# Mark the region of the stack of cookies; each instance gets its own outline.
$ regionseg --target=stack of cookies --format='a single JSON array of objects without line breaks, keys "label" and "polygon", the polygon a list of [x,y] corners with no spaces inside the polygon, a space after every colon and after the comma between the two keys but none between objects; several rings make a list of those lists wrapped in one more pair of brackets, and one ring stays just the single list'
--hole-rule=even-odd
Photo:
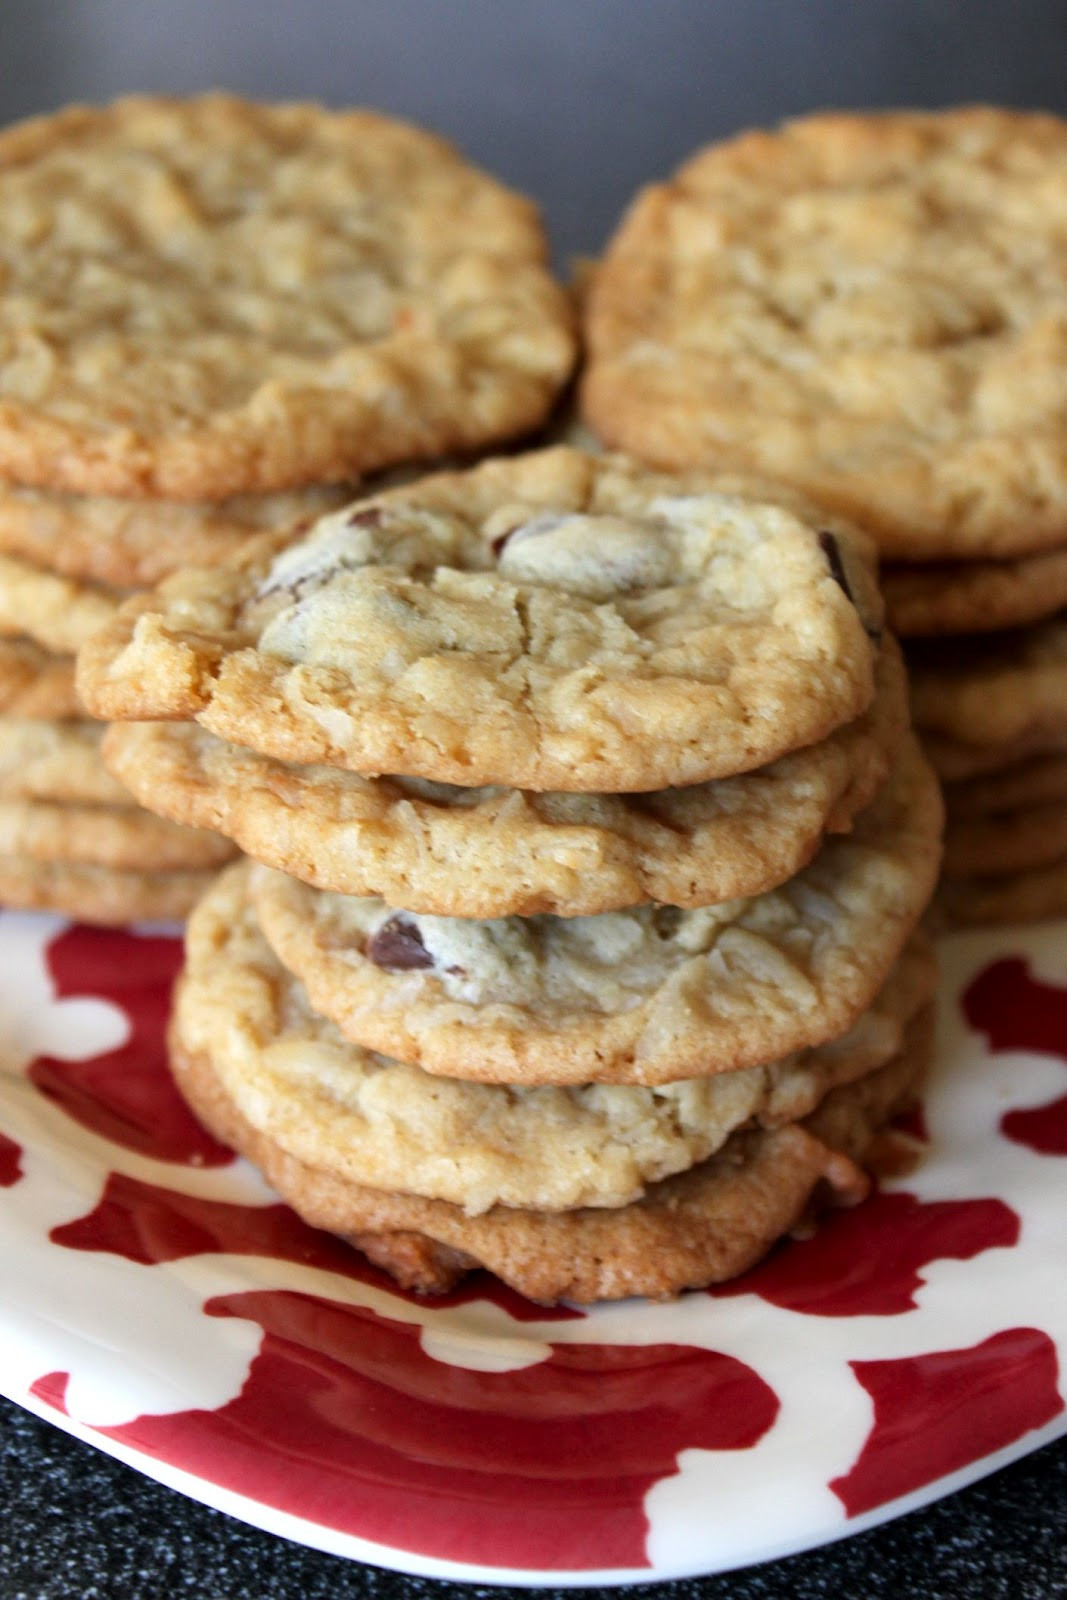
[{"label": "stack of cookies", "polygon": [[998,920],[1067,911],[1067,215],[1067,122],[1046,116],[970,107],[941,113],[816,116],[710,148],[636,200],[594,277],[585,309],[591,355],[583,392],[584,416],[600,437],[657,466],[673,469],[735,465],[768,473],[869,528],[883,550],[888,620],[902,635],[932,640],[910,648],[916,725],[949,793],[944,908],[955,921]]},{"label": "stack of cookies", "polygon": [[540,424],[574,359],[570,306],[545,269],[546,242],[533,207],[467,165],[444,142],[373,113],[332,113],[315,106],[258,106],[214,94],[187,101],[142,97],[32,120],[0,134],[0,902],[57,909],[98,922],[184,915],[233,848],[218,835],[172,824],[136,806],[98,760],[99,730],[84,717],[74,693],[73,654],[128,595],[188,563],[209,564],[228,556],[249,534],[313,519],[350,496],[332,486],[393,464],[481,446]]},{"label": "stack of cookies", "polygon": [[341,490],[307,490],[284,494],[237,497],[214,505],[80,496],[10,485],[0,487],[0,901],[12,907],[57,909],[82,920],[101,923],[185,916],[234,849],[209,831],[178,825],[141,808],[104,767],[99,751],[102,729],[83,713],[75,693],[74,656],[82,642],[114,614],[124,597],[192,559],[211,563],[232,552],[256,529],[294,526],[344,499]]},{"label": "stack of cookies", "polygon": [[957,925],[1032,920],[1067,913],[1067,612],[1062,610],[1067,549],[1010,559],[923,567],[890,566],[885,569],[886,599],[908,639],[914,715],[930,759],[943,779],[947,816],[944,878],[937,901],[948,922]]},{"label": "stack of cookies", "polygon": [[105,759],[142,802],[183,823],[219,830],[254,858],[226,871],[192,915],[172,1031],[173,1066],[188,1100],[222,1137],[248,1154],[307,1219],[351,1239],[405,1284],[434,1292],[481,1264],[536,1300],[671,1294],[742,1272],[822,1198],[860,1199],[882,1130],[911,1093],[928,1051],[934,961],[916,928],[938,876],[941,810],[937,784],[909,732],[900,655],[883,629],[870,547],[844,524],[751,480],[665,477],[618,458],[559,448],[423,479],[328,515],[298,539],[266,534],[225,565],[183,572],[127,603],[81,653],[78,685],[95,715],[112,720]]}]

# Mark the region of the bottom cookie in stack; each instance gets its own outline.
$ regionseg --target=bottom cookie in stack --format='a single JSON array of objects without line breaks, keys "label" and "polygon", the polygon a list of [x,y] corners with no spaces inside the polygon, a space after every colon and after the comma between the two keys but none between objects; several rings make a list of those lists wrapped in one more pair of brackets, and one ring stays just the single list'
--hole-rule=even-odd
[{"label": "bottom cookie in stack", "polygon": [[957,925],[1037,920],[1067,913],[1067,656],[1067,614],[1061,613],[1018,630],[911,644],[913,710],[928,754],[944,781],[947,815],[944,877],[937,901],[946,922]]},{"label": "bottom cookie in stack", "polygon": [[853,1204],[866,1195],[875,1146],[894,1113],[910,1103],[929,1057],[935,960],[921,937],[911,939],[872,1004],[845,1035],[775,1063],[652,1088],[621,1084],[522,1087],[447,1080],[359,1047],[312,1009],[301,983],[282,965],[262,934],[248,890],[247,867],[225,872],[189,921],[186,969],[179,984],[171,1041],[173,1066],[185,1096],[211,1130],[250,1158],[308,1221],[345,1237],[407,1287],[438,1293],[482,1265],[531,1299],[592,1301],[635,1295],[662,1297],[733,1277],[755,1263],[816,1204]]}]

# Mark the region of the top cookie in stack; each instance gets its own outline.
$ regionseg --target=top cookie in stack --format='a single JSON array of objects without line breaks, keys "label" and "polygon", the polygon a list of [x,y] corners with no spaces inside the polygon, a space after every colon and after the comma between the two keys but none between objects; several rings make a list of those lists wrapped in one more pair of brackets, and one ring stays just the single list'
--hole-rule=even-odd
[{"label": "top cookie in stack", "polygon": [[[606,440],[662,467],[739,464],[770,472],[873,530],[883,553],[889,621],[902,635],[946,640],[909,650],[915,674],[915,716],[937,767],[950,782],[946,906],[960,920],[1044,914],[1067,908],[1067,792],[1060,755],[1067,739],[1067,220],[1067,124],[1055,117],[974,108],[938,113],[816,116],[708,149],[634,202],[587,297],[591,362],[584,386],[585,416]],[[971,788],[968,779],[997,770],[1004,782]]]},{"label": "top cookie in stack", "polygon": [[619,459],[560,448],[421,480],[326,517],[297,541],[267,534],[222,568],[184,572],[134,600],[82,651],[78,682],[97,716],[175,720],[111,728],[107,759],[148,805],[232,835],[263,862],[227,873],[193,916],[174,1029],[174,1058],[185,1093],[222,1135],[248,1152],[308,1218],[352,1237],[405,1282],[439,1289],[480,1261],[535,1299],[664,1294],[740,1272],[793,1224],[822,1182],[853,1198],[864,1188],[860,1162],[922,1065],[933,962],[912,936],[937,874],[940,809],[935,783],[908,737],[900,663],[882,628],[871,555],[860,535],[751,480],[665,477]]},{"label": "top cookie in stack", "polygon": [[251,532],[312,519],[349,497],[333,486],[385,466],[483,446],[540,424],[569,372],[574,352],[568,305],[545,269],[545,242],[535,211],[433,137],[371,112],[332,113],[315,106],[262,106],[214,94],[186,101],[140,97],[30,121],[0,134],[0,847],[0,895],[10,903],[50,905],[98,920],[181,913],[202,889],[221,841],[162,824],[131,805],[94,756],[95,732],[81,720],[73,694],[73,651],[128,593],[185,564],[219,561]]}]

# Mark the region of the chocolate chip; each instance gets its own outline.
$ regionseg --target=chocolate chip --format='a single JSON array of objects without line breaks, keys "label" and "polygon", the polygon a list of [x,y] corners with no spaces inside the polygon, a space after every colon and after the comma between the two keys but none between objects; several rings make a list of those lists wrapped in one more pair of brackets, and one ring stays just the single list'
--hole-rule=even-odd
[{"label": "chocolate chip", "polygon": [[661,905],[656,907],[652,914],[652,925],[657,936],[664,940],[669,940],[676,934],[682,919],[682,912],[680,908],[667,905]]},{"label": "chocolate chip", "polygon": [[381,924],[366,945],[365,952],[368,959],[385,971],[394,972],[429,969],[434,965],[433,956],[427,951],[417,926],[400,914],[391,917]]},{"label": "chocolate chip", "polygon": [[821,548],[825,556],[832,576],[842,590],[848,600],[856,607],[868,637],[876,643],[880,641],[882,631],[880,627],[873,625],[863,614],[849,585],[839,543],[835,535],[827,530],[820,530],[818,536]]},{"label": "chocolate chip", "polygon": [[522,541],[555,531],[561,524],[567,520],[565,516],[554,512],[541,511],[508,529],[492,541],[492,551],[499,557],[508,543]]},{"label": "chocolate chip", "polygon": [[371,506],[363,509],[357,509],[349,515],[346,521],[346,525],[352,527],[358,526],[373,530],[378,528],[382,525],[384,513],[379,506]]},{"label": "chocolate chip", "polygon": [[821,529],[818,535],[821,548],[826,558],[832,576],[850,601],[854,603],[854,598],[848,583],[838,541],[834,533]]},{"label": "chocolate chip", "polygon": [[508,541],[521,525],[516,525],[494,539],[491,544],[491,548],[494,555],[499,557]]}]

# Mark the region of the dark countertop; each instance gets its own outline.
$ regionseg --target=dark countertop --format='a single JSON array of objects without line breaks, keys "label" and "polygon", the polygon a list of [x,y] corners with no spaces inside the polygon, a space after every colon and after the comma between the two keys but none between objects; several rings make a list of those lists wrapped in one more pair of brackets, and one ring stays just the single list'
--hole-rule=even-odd
[{"label": "dark countertop", "polygon": [[[201,1600],[414,1600],[418,1597],[521,1595],[529,1590],[485,1588],[405,1577],[305,1549],[246,1526],[160,1486],[10,1404],[0,1400],[0,1600],[152,1600],[189,1595]],[[1000,1600],[1045,1600],[1067,1594],[1067,1440],[1062,1440],[929,1508],[821,1550],[724,1576],[651,1585],[640,1592],[651,1600],[777,1600],[812,1600],[829,1595],[842,1600]],[[617,1590],[543,1591],[607,1597]]]}]

